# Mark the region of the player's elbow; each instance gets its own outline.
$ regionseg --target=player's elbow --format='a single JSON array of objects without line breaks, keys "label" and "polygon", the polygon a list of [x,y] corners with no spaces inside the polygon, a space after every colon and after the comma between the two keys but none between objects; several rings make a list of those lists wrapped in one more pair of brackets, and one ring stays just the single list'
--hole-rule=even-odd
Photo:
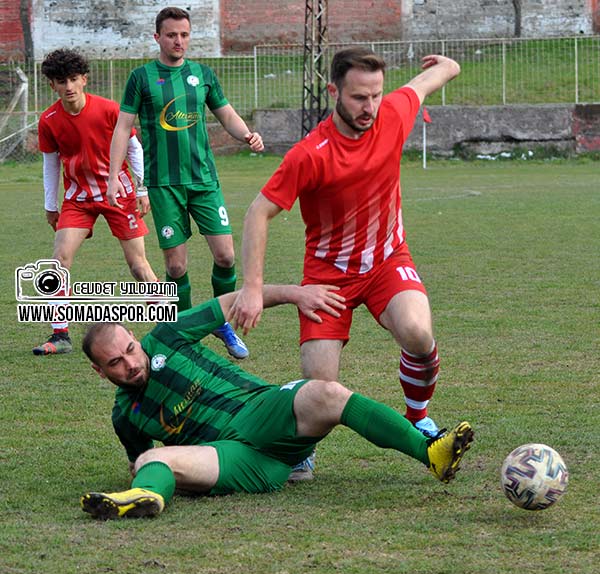
[{"label": "player's elbow", "polygon": [[461,71],[461,67],[460,66],[457,62],[453,61],[454,66],[454,76],[452,77],[455,77],[459,75]]},{"label": "player's elbow", "polygon": [[453,79],[459,75],[461,71],[460,65],[455,61],[451,59],[449,59],[448,74],[448,81],[452,80]]},{"label": "player's elbow", "polygon": [[248,208],[245,218],[246,223],[252,223],[256,224],[260,222],[267,222],[276,216],[281,210],[281,208],[269,200],[260,192]]}]

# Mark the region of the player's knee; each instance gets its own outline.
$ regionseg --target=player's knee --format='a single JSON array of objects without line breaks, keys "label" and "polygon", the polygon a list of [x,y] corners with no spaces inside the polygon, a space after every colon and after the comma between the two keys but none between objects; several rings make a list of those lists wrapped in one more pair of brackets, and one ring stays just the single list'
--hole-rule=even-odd
[{"label": "player's knee", "polygon": [[314,398],[318,405],[318,408],[328,411],[334,408],[342,402],[345,402],[351,393],[351,392],[340,383],[335,381],[322,380],[319,379],[311,381]]},{"label": "player's knee", "polygon": [[294,406],[297,423],[297,431],[300,436],[320,437],[325,435],[340,422],[343,410],[350,396],[351,392],[338,382],[316,379],[309,382],[298,392]]},{"label": "player's knee", "polygon": [[434,344],[434,339],[430,329],[418,324],[413,324],[407,331],[402,347],[408,352],[414,355],[426,355],[430,353]]},{"label": "player's knee", "polygon": [[175,260],[177,261],[166,261],[166,271],[169,276],[173,278],[180,278],[185,274],[187,270],[187,266],[185,261]]},{"label": "player's knee", "polygon": [[140,468],[151,462],[157,462],[155,461],[165,462],[163,457],[161,455],[161,450],[163,450],[160,447],[156,448],[150,449],[139,455],[135,462],[134,468],[134,472],[136,475]]},{"label": "player's knee", "polygon": [[231,251],[226,251],[214,253],[213,257],[214,259],[214,263],[220,267],[225,268],[230,268],[234,266],[235,260],[235,254],[232,249]]}]

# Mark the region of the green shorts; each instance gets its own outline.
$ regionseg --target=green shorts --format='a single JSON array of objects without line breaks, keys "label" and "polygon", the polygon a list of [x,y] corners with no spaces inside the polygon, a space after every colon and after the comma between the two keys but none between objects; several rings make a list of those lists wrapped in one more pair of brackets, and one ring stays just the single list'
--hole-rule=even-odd
[{"label": "green shorts", "polygon": [[202,235],[230,235],[232,232],[221,189],[209,190],[199,188],[193,185],[185,186],[178,186],[148,187],[152,215],[158,237],[160,249],[168,249],[185,243],[192,234],[190,217],[194,220],[199,230]]},{"label": "green shorts", "polygon": [[262,493],[281,489],[288,479],[292,466],[304,460],[314,449],[316,443],[323,437],[296,437],[296,421],[293,409],[293,403],[297,392],[308,380],[302,380],[289,383],[280,387],[275,387],[258,395],[256,399],[247,404],[225,429],[220,434],[216,441],[204,444],[216,448],[219,460],[219,479],[210,494],[226,494],[234,492]]}]

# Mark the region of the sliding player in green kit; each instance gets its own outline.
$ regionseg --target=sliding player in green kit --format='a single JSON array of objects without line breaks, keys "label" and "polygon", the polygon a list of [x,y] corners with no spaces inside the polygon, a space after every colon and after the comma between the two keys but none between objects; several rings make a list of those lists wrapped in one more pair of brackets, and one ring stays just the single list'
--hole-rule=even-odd
[{"label": "sliding player in green kit", "polygon": [[[191,23],[189,13],[183,9],[168,7],[160,11],[156,18],[156,30],[154,37],[160,48],[158,59],[132,71],[128,79],[112,141],[109,182],[107,197],[109,204],[118,206],[124,192],[117,175],[126,153],[127,141],[137,115],[140,121],[145,165],[145,182],[148,189],[151,208],[160,246],[164,254],[167,280],[178,284],[179,310],[191,308],[191,287],[187,271],[188,261],[186,242],[192,234],[190,217],[194,220],[199,230],[205,237],[214,260],[211,278],[214,296],[234,291],[236,283],[235,257],[231,228],[207,134],[205,111],[206,105],[231,136],[248,144],[253,152],[261,152],[264,148],[261,135],[250,132],[246,124],[226,99],[214,72],[207,66],[184,59],[190,40]],[[230,354],[240,360],[248,355],[248,349],[227,322],[213,333],[223,340]]]},{"label": "sliding player in green kit", "polygon": [[[400,413],[385,405],[347,389],[338,382],[306,379],[274,386],[238,367],[201,344],[200,340],[224,322],[237,295],[228,293],[180,314],[177,323],[159,324],[139,342],[121,323],[97,323],[89,329],[83,341],[83,349],[97,372],[118,386],[113,413],[114,428],[125,449],[134,478],[129,489],[114,493],[90,492],[81,498],[82,509],[97,518],[139,517],[159,515],[176,490],[214,495],[238,492],[263,493],[282,489],[293,466],[304,459],[335,426],[343,424],[378,446],[397,450],[425,464],[437,479],[447,484],[453,477],[474,436],[469,423],[462,422],[449,432],[441,432],[434,438],[427,438]],[[263,289],[264,307],[292,302],[312,321],[322,321],[317,311],[337,316],[345,307],[343,298],[336,293],[337,288],[323,285],[285,286],[266,285]],[[156,439],[165,445],[153,447]]]}]

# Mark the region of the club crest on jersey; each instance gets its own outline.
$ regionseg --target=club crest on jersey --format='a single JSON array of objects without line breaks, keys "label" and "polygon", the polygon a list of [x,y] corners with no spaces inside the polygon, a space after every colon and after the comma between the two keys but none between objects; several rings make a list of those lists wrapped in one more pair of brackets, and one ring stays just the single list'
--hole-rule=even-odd
[{"label": "club crest on jersey", "polygon": [[170,226],[164,226],[161,230],[161,234],[165,239],[169,239],[174,236],[174,231],[172,227]]},{"label": "club crest on jersey", "polygon": [[198,77],[194,75],[189,75],[191,76],[188,76],[186,81],[190,86],[195,87],[199,85],[200,81]]},{"label": "club crest on jersey", "polygon": [[166,363],[166,356],[162,354],[157,354],[152,357],[151,362],[151,367],[153,371],[157,371],[163,369]]}]

